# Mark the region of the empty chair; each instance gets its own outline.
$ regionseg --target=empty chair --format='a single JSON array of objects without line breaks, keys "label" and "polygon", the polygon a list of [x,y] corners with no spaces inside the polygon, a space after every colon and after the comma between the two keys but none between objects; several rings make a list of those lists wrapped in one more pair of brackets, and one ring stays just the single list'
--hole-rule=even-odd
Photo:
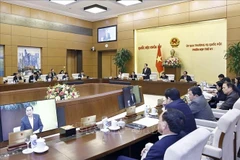
[{"label": "empty chair", "polygon": [[122,77],[120,78],[124,79],[128,79],[129,77],[129,73],[122,73]]},{"label": "empty chair", "polygon": [[46,81],[46,78],[47,74],[43,74],[41,75],[40,76],[40,77],[42,81]]},{"label": "empty chair", "polygon": [[13,78],[15,77],[13,76],[7,76],[8,85],[9,84],[10,84],[14,83]]},{"label": "empty chair", "polygon": [[151,73],[150,78],[152,81],[157,81],[158,77],[157,75],[153,74],[152,75]]},{"label": "empty chair", "polygon": [[30,75],[25,75],[24,77],[25,83],[29,83],[29,79]]},{"label": "empty chair", "polygon": [[168,77],[169,82],[170,81],[174,81],[175,77],[175,75],[173,74],[166,74]]},{"label": "empty chair", "polygon": [[206,129],[202,128],[198,128],[181,139],[169,147],[166,151],[164,156],[164,160],[200,160],[202,155],[203,149],[207,142],[211,133],[211,132]]},{"label": "empty chair", "polygon": [[57,76],[58,80],[62,80],[62,78],[64,74],[57,74]]},{"label": "empty chair", "polygon": [[217,126],[212,133],[213,133],[213,140],[211,144],[212,145],[207,145],[204,147],[203,154],[209,157],[212,157],[216,159],[227,160],[233,160],[234,158],[233,144],[234,136],[235,125],[239,119],[240,115],[240,110],[234,109],[235,110],[230,110],[225,114],[216,122],[217,124]]},{"label": "empty chair", "polygon": [[19,127],[14,127],[13,130],[13,132],[19,132],[20,131],[20,127],[22,126],[17,126]]},{"label": "empty chair", "polygon": [[73,73],[72,76],[73,79],[78,79],[78,77],[79,73]]}]

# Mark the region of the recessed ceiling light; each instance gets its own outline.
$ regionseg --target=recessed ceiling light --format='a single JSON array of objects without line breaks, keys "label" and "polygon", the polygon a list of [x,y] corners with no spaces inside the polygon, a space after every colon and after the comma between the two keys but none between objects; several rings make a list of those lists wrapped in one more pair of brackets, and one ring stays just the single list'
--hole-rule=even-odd
[{"label": "recessed ceiling light", "polygon": [[67,5],[75,2],[78,0],[49,0],[49,1],[63,5]]},{"label": "recessed ceiling light", "polygon": [[142,0],[116,0],[118,4],[119,3],[123,5],[128,6],[137,4],[142,3]]},{"label": "recessed ceiling light", "polygon": [[97,4],[95,4],[90,6],[84,7],[85,12],[86,11],[92,13],[100,13],[106,11],[107,11],[107,7],[102,6]]}]

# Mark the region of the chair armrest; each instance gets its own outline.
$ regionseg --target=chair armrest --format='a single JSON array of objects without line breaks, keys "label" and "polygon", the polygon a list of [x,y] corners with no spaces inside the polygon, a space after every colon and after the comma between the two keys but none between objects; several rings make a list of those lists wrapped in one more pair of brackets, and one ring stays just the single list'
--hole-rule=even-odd
[{"label": "chair armrest", "polygon": [[217,122],[213,121],[211,121],[200,119],[195,119],[196,123],[198,126],[202,126],[212,128],[216,128],[217,126]]},{"label": "chair armrest", "polygon": [[216,109],[212,108],[212,112],[216,112],[225,113],[229,110]]},{"label": "chair armrest", "polygon": [[216,118],[220,118],[226,113],[218,112],[213,112],[214,117]]},{"label": "chair armrest", "polygon": [[[215,128],[203,126],[201,125],[197,125],[197,128],[204,128],[210,131],[210,132],[213,132]],[[214,133],[212,133],[212,134],[213,134]]]},{"label": "chair armrest", "polygon": [[203,151],[203,155],[211,157],[219,158],[219,160],[222,156],[222,149],[209,145],[205,145]]}]

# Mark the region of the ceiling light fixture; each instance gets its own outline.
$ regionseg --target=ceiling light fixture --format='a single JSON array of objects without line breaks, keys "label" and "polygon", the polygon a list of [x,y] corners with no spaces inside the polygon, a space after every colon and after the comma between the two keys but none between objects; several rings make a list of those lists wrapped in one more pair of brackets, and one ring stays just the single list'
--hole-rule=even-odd
[{"label": "ceiling light fixture", "polygon": [[51,2],[57,3],[63,5],[67,5],[75,2],[78,0],[48,0]]},{"label": "ceiling light fixture", "polygon": [[119,3],[123,5],[128,6],[137,4],[142,3],[142,0],[116,0],[118,4]]},{"label": "ceiling light fixture", "polygon": [[107,11],[107,7],[102,6],[97,4],[95,4],[90,6],[84,7],[84,10],[91,13],[96,13],[94,14],[99,13]]}]

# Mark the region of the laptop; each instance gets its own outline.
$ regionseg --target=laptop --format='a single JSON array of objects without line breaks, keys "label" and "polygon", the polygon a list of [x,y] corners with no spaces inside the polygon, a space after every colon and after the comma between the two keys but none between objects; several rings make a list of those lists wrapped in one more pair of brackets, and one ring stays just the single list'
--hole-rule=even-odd
[{"label": "laptop", "polygon": [[33,130],[31,129],[27,129],[29,130],[25,130],[17,132],[13,132],[8,134],[9,142],[9,146],[12,146],[20,144],[25,143],[25,139],[28,137],[29,137],[33,134]]},{"label": "laptop", "polygon": [[127,108],[126,109],[126,116],[131,116],[136,114],[136,106],[131,106]]},{"label": "laptop", "polygon": [[81,127],[85,127],[92,126],[96,124],[96,115],[94,115],[90,116],[81,118]]}]

